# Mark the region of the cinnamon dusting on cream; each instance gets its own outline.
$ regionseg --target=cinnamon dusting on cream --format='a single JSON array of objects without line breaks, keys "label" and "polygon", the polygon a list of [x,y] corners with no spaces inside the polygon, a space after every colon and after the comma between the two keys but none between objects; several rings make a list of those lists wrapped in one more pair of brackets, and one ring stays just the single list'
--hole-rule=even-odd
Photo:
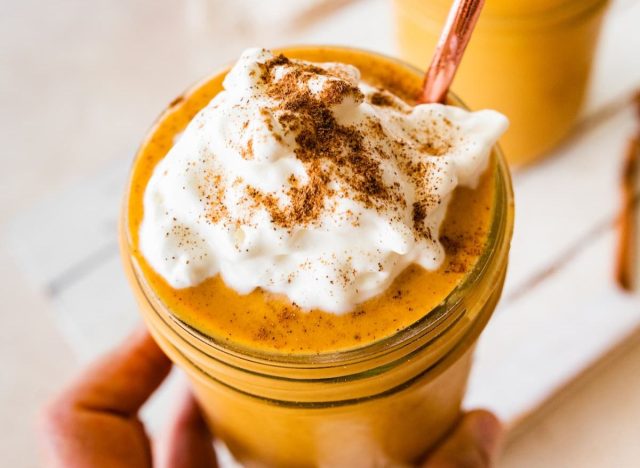
[{"label": "cinnamon dusting on cream", "polygon": [[259,288],[272,294],[284,294],[296,308],[314,309],[341,314],[385,290],[403,270],[413,263],[431,271],[441,267],[446,256],[438,235],[450,200],[457,186],[474,187],[488,164],[492,145],[507,126],[506,118],[493,111],[468,112],[462,109],[436,104],[412,106],[396,95],[361,81],[359,71],[348,64],[303,62],[263,50],[248,50],[224,78],[224,90],[199,112],[163,160],[159,162],[145,190],[145,214],[139,231],[141,251],[151,266],[174,288],[190,287],[219,274],[227,285],[243,295]]},{"label": "cinnamon dusting on cream", "polygon": [[[277,105],[260,110],[267,124],[273,132],[272,116],[277,116],[276,120],[286,135],[295,134],[295,155],[305,166],[309,179],[305,185],[291,185],[287,192],[290,203],[284,207],[276,196],[253,187],[247,189],[248,196],[255,202],[254,207],[267,209],[274,223],[286,229],[313,224],[325,210],[332,210],[331,197],[346,195],[370,208],[395,211],[406,208],[408,202],[398,183],[385,181],[380,166],[380,159],[386,157],[380,148],[372,148],[370,142],[389,139],[379,121],[370,117],[364,125],[341,125],[331,109],[349,98],[359,104],[366,98],[356,83],[351,83],[340,68],[322,67],[302,62],[292,61],[281,54],[259,65],[261,69],[260,79],[266,87],[266,93]],[[413,224],[415,237],[432,239],[433,233],[424,223],[428,209],[442,203],[437,195],[428,193],[432,178],[438,176],[428,162],[417,162],[406,152],[416,150],[431,155],[443,155],[453,146],[446,128],[426,133],[432,137],[416,146],[408,147],[404,140],[391,141],[391,152],[417,188],[421,199],[413,203]],[[373,105],[400,108],[399,99],[384,90],[378,90],[368,98]],[[319,92],[312,92],[308,84],[319,76],[328,77]],[[241,150],[242,157],[248,159],[253,153],[250,139],[248,147]],[[339,181],[340,191],[329,188],[331,181]],[[276,77],[279,67],[287,67],[283,75]],[[452,123],[445,118],[448,128]]]}]

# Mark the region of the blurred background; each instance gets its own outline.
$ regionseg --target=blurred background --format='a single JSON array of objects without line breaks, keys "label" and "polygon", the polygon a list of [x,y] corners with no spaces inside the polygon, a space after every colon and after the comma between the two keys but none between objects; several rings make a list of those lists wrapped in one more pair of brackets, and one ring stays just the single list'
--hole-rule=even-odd
[{"label": "blurred background", "polygon": [[[0,433],[3,466],[38,467],[34,430],[35,413],[45,400],[86,361],[114,345],[137,321],[135,307],[121,274],[115,238],[117,214],[128,166],[144,133],[166,104],[191,84],[233,60],[248,46],[274,47],[299,43],[352,45],[402,57],[425,69],[449,1],[375,0],[96,0],[0,1],[0,141],[4,145],[0,157],[0,291],[4,303],[0,313],[0,410],[4,421]],[[620,175],[630,139],[639,131],[632,98],[640,87],[640,1],[548,0],[541,2],[489,0],[455,87],[473,107],[497,107],[513,118],[512,136],[503,142],[514,166],[517,218],[509,278],[501,305],[480,344],[467,406],[488,406],[508,422],[510,435],[500,467],[574,466],[587,467],[634,467],[640,457],[640,300],[635,288],[624,292],[614,281],[615,255],[619,247],[617,222],[621,203]]]}]

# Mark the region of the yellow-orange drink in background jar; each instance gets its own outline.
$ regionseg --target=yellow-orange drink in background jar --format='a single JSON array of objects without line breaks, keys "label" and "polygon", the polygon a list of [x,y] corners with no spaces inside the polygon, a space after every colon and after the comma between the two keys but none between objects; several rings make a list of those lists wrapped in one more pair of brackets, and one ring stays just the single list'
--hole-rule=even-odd
[{"label": "yellow-orange drink in background jar", "polygon": [[[474,345],[499,300],[506,271],[513,221],[513,203],[509,171],[499,148],[493,148],[487,167],[475,188],[456,187],[440,232],[447,258],[437,270],[429,271],[415,265],[407,267],[384,292],[362,303],[349,313],[337,315],[318,310],[302,311],[285,298],[258,289],[241,295],[215,276],[196,286],[182,289],[173,288],[150,266],[140,251],[140,227],[144,214],[144,192],[155,169],[193,117],[221,91],[227,68],[201,82],[171,104],[145,138],[133,164],[121,217],[121,249],[128,279],[136,295],[144,321],[163,350],[189,376],[195,394],[215,435],[224,441],[238,460],[250,466],[384,466],[415,462],[457,422],[468,376]],[[362,50],[320,46],[283,49],[285,57],[316,62],[342,62],[359,68],[364,82],[391,91],[411,104],[420,93],[422,74],[417,69],[397,60]],[[450,104],[464,107],[452,94]]]},{"label": "yellow-orange drink in background jar", "polygon": [[[510,128],[501,141],[509,162],[515,165],[527,164],[539,159],[568,134],[578,115],[584,98],[602,20],[608,1],[604,0],[487,0],[453,84],[453,90],[461,95],[471,108],[494,108],[508,116],[511,122]],[[395,22],[399,48],[402,58],[417,66],[425,67],[435,47],[451,1],[442,0],[394,0]]]}]

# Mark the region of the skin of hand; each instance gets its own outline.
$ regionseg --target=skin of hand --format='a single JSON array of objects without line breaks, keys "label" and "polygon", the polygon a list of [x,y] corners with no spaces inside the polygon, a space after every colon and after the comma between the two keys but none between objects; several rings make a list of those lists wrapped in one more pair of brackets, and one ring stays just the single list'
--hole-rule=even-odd
[{"label": "skin of hand", "polygon": [[[109,468],[113,467],[146,468],[155,466],[177,468],[205,468],[218,467],[212,444],[213,438],[192,396],[189,392],[177,409],[176,415],[155,449],[138,416],[139,409],[161,384],[171,369],[171,363],[145,330],[140,330],[130,337],[117,349],[87,368],[84,372],[45,407],[39,428],[42,456],[47,467],[62,468]],[[481,409],[464,414],[455,428],[427,457],[420,466],[424,468],[483,468],[492,466],[499,450],[502,432],[500,422],[490,413]]]}]

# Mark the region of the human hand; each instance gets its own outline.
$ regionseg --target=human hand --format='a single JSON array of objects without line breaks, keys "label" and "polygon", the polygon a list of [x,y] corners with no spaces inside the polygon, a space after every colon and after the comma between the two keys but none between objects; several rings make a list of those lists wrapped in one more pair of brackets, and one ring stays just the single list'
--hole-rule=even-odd
[{"label": "human hand", "polygon": [[171,363],[145,329],[140,330],[127,339],[118,349],[110,353],[88,368],[67,388],[45,408],[40,429],[45,466],[59,468],[105,468],[109,467],[146,468],[154,465],[174,468],[208,468],[217,466],[212,444],[212,437],[192,396],[188,394],[163,438],[163,443],[156,446],[152,457],[152,444],[138,415],[139,409],[160,385],[170,371]]},{"label": "human hand", "polygon": [[[211,435],[193,397],[189,395],[180,407],[161,444],[157,445],[152,457],[152,445],[138,416],[139,409],[167,376],[171,367],[170,362],[146,331],[139,331],[127,340],[115,351],[109,354],[83,372],[81,376],[47,406],[41,427],[42,445],[46,466],[70,468],[144,467],[159,466],[175,468],[208,468],[217,466]],[[490,413],[479,410],[465,414],[453,431],[422,463],[422,468],[484,468],[492,466],[498,450],[501,433],[500,422]]]},{"label": "human hand", "polygon": [[453,430],[425,460],[421,466],[423,468],[488,468],[494,466],[500,451],[503,433],[501,422],[491,413],[484,410],[476,410],[465,413]]}]

